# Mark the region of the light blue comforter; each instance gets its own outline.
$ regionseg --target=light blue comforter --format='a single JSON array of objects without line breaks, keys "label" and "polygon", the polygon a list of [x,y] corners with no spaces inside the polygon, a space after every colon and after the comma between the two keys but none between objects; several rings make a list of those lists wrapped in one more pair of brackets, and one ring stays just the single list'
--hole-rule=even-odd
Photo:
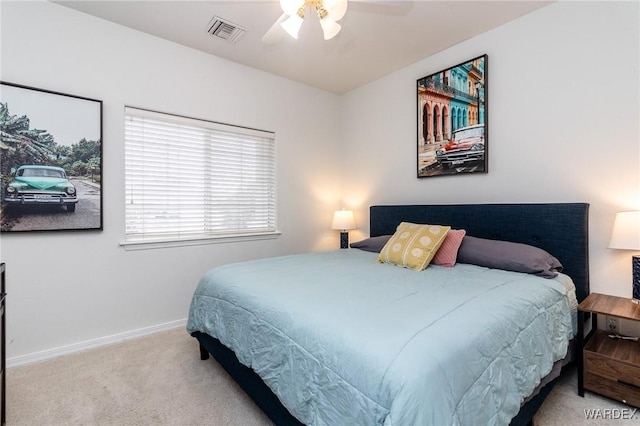
[{"label": "light blue comforter", "polygon": [[518,412],[522,401],[551,369],[553,362],[566,356],[568,342],[575,334],[574,312],[575,296],[570,279],[562,274],[555,279],[461,264],[448,268],[433,265],[421,272],[375,262],[376,253],[351,249],[258,260],[223,266],[211,270],[203,277],[194,294],[188,320],[187,332],[201,331],[215,337],[234,351],[241,362],[256,371],[296,418],[308,425],[506,425]]}]

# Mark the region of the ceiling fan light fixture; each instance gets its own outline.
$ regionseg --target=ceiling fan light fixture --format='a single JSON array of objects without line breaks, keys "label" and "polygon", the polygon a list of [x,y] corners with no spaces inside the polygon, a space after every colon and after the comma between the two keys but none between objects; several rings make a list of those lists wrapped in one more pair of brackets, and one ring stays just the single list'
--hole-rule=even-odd
[{"label": "ceiling fan light fixture", "polygon": [[298,39],[298,34],[302,24],[304,15],[300,16],[299,14],[296,14],[289,16],[290,17],[280,24],[283,29],[292,37],[295,39]]},{"label": "ceiling fan light fixture", "polygon": [[341,30],[341,25],[334,20],[328,17],[324,17],[326,18],[320,20],[320,22],[323,32],[325,40],[329,40],[336,36]]},{"label": "ceiling fan light fixture", "polygon": [[328,16],[334,20],[334,21],[338,21],[343,18],[346,13],[348,4],[347,0],[324,0],[323,3],[324,8],[328,11]]},{"label": "ceiling fan light fixture", "polygon": [[285,14],[288,18],[279,24],[293,39],[298,39],[298,35],[305,17],[305,11],[306,7],[315,8],[323,31],[324,39],[329,40],[336,36],[341,30],[341,25],[336,22],[345,15],[347,8],[347,0],[280,0],[280,4],[284,14],[282,17],[284,20]]},{"label": "ceiling fan light fixture", "polygon": [[296,15],[299,9],[304,7],[305,3],[305,0],[280,0],[280,4],[283,11],[286,15],[291,16]]}]

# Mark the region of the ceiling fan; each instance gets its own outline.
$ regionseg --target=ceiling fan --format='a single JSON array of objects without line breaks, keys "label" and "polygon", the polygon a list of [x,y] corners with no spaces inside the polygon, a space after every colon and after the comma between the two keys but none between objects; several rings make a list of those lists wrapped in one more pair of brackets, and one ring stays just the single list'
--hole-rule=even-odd
[{"label": "ceiling fan", "polygon": [[[277,19],[269,30],[263,36],[262,41],[269,44],[274,43],[280,40],[281,36],[285,33],[297,40],[299,31],[308,12],[316,14],[320,22],[325,40],[333,39],[341,30],[341,25],[337,22],[342,19],[347,12],[348,0],[280,0],[280,5],[283,11],[282,15]],[[389,5],[399,5],[408,1],[387,1],[365,0],[350,0],[356,2],[362,2],[379,3]]]}]

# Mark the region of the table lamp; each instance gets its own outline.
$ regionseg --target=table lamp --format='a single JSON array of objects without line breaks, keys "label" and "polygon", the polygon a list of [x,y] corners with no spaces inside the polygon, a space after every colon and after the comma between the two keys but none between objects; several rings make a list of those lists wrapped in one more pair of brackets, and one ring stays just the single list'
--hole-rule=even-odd
[{"label": "table lamp", "polygon": [[[617,213],[615,219],[611,238],[608,247],[614,249],[620,249],[640,251],[640,211],[627,211]],[[634,303],[640,304],[640,256],[632,255],[633,286],[632,295]]]},{"label": "table lamp", "polygon": [[349,240],[347,231],[356,228],[355,224],[354,213],[350,210],[339,210],[334,212],[333,220],[332,225],[332,229],[341,231],[340,236],[340,248],[344,249],[348,248]]}]

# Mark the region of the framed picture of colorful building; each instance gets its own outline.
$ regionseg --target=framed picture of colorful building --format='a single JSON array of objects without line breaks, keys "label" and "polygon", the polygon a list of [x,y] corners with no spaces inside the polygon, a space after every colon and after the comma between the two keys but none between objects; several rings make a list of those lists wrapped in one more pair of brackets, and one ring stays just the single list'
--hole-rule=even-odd
[{"label": "framed picture of colorful building", "polygon": [[417,100],[417,178],[474,173],[486,173],[488,169],[488,119],[488,110],[487,106],[488,92],[487,67],[488,58],[486,54],[419,79],[416,86]]}]

